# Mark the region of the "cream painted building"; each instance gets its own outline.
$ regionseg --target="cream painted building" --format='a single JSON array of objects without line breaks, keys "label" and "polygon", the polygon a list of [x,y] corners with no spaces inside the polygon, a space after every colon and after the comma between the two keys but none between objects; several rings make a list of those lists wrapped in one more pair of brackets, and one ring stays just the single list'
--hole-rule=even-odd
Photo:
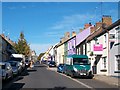
[{"label": "cream painted building", "polygon": [[64,63],[64,43],[59,43],[57,46],[56,52],[57,50],[57,54],[56,57],[57,55],[56,62],[58,66],[60,63]]}]

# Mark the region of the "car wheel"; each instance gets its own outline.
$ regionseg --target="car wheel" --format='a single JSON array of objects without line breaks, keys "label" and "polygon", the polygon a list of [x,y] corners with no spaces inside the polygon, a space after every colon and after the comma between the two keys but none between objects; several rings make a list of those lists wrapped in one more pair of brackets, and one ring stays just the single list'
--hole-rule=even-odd
[{"label": "car wheel", "polygon": [[13,71],[10,78],[11,79],[13,79]]},{"label": "car wheel", "polygon": [[5,81],[8,80],[8,74],[6,74],[5,79]]},{"label": "car wheel", "polygon": [[72,77],[70,78],[74,78],[74,74],[72,72],[70,76]]}]

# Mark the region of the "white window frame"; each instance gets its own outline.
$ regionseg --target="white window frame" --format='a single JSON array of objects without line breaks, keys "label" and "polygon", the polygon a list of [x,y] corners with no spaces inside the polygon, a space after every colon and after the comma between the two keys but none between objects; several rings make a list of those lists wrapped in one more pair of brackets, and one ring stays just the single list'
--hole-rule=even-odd
[{"label": "white window frame", "polygon": [[[120,71],[120,69],[118,68],[118,60],[119,60],[119,62],[120,62],[120,55],[115,55],[115,71]],[[119,63],[120,64],[120,63]]]},{"label": "white window frame", "polygon": [[[107,57],[105,56],[106,57],[102,57],[102,69],[107,69]],[[106,62],[104,61],[106,58]]]}]

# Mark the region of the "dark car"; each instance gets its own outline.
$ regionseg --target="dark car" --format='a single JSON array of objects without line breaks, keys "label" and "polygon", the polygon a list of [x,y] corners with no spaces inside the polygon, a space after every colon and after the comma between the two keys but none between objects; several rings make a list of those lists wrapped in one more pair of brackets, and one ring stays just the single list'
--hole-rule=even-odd
[{"label": "dark car", "polygon": [[57,67],[57,72],[63,73],[63,70],[64,64],[59,64]]},{"label": "dark car", "polygon": [[5,62],[0,62],[0,77],[2,77],[2,80],[7,80],[13,77],[13,73],[12,68],[10,64],[11,63]]},{"label": "dark car", "polygon": [[22,70],[26,69],[25,68],[25,61],[21,58],[17,58],[11,57],[10,61],[16,61],[20,62],[21,67],[22,65]]},{"label": "dark car", "polygon": [[41,64],[47,64],[47,60],[43,60],[42,59]]},{"label": "dark car", "polygon": [[56,67],[56,65],[55,61],[50,61],[49,63],[49,67]]},{"label": "dark car", "polygon": [[12,68],[14,76],[15,75],[16,75],[20,74],[22,70],[22,65],[21,67],[20,62],[16,61],[8,61],[10,64]]},{"label": "dark car", "polygon": [[25,61],[25,65],[27,68],[30,64],[30,62],[27,58]]},{"label": "dark car", "polygon": [[66,64],[64,64],[63,67],[63,72],[62,73],[66,74]]}]

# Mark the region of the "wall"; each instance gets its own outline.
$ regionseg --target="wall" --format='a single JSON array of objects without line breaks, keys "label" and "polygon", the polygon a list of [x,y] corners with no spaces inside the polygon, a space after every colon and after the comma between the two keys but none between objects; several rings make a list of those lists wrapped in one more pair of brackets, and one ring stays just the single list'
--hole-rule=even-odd
[{"label": "wall", "polygon": [[57,65],[61,64],[59,63],[64,63],[64,44],[63,44],[57,47],[57,59],[56,62],[57,60]]},{"label": "wall", "polygon": [[90,29],[92,26],[84,30],[78,34],[76,36],[76,47],[78,45],[90,35]]},{"label": "wall", "polygon": [[64,60],[66,63],[68,52],[68,42],[65,42],[64,45]]},{"label": "wall", "polygon": [[68,55],[76,54],[76,37],[73,38],[68,41]]},{"label": "wall", "polygon": [[[116,31],[114,27],[115,33],[116,37],[115,35],[116,39],[115,37],[115,42],[113,46],[110,50],[110,70],[109,75],[115,76],[119,76],[118,70],[120,72],[117,68],[118,66],[117,62],[116,55],[120,55],[120,49],[119,51],[120,47],[120,44],[118,44],[120,39],[120,33],[117,29]],[[114,52],[114,53],[113,54],[113,52]]]}]

